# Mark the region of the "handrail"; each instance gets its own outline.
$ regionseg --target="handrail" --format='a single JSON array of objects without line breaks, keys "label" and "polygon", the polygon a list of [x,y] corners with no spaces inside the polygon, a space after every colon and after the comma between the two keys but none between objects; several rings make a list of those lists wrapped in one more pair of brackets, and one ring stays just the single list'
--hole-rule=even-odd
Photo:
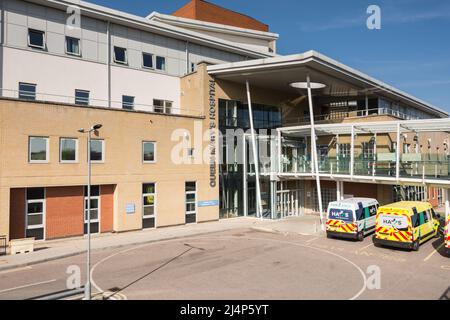
[{"label": "handrail", "polygon": [[[106,108],[110,107],[117,109],[122,109],[123,105],[127,105],[121,101],[117,101],[113,100],[109,101],[104,99],[90,98],[86,99],[63,95],[49,93],[24,91],[2,88],[0,88],[0,97],[16,99],[27,101],[33,101],[69,104],[79,106],[101,107]],[[133,110],[147,112],[178,115],[202,117],[205,115],[202,111],[183,108],[178,108],[173,106],[169,107],[165,106],[158,106],[150,104],[133,103]],[[84,102],[82,103],[76,103],[76,101]]]}]

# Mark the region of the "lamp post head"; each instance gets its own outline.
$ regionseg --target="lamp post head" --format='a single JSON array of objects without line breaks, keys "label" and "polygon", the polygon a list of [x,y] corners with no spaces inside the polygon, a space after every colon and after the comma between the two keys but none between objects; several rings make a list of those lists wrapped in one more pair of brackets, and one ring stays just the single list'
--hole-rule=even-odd
[{"label": "lamp post head", "polygon": [[[308,87],[308,82],[292,82],[294,83],[290,83],[289,86],[296,89],[307,89]],[[311,82],[309,84],[311,89],[313,90],[316,89],[322,89],[326,87],[326,85],[321,83]]]},{"label": "lamp post head", "polygon": [[84,128],[81,128],[77,131],[80,133],[85,133],[85,132]]},{"label": "lamp post head", "polygon": [[102,124],[97,124],[93,126],[92,129],[93,130],[99,130],[102,126]]}]

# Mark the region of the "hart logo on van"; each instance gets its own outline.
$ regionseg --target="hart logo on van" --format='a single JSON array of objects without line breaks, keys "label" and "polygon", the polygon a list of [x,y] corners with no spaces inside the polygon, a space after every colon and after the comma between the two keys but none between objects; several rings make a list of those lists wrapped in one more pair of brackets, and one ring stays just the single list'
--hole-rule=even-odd
[{"label": "hart logo on van", "polygon": [[400,229],[403,229],[408,227],[408,221],[406,217],[404,216],[381,215],[380,215],[379,222],[380,225],[384,227]]}]

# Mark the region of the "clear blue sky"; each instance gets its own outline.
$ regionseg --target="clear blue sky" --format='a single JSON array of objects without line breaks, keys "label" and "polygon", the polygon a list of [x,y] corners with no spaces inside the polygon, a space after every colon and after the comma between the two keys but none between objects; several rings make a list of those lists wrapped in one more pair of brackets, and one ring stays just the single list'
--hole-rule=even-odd
[{"label": "clear blue sky", "polygon": [[[450,112],[450,1],[446,0],[315,0],[311,1],[293,0],[209,0],[214,3],[251,16],[269,25],[271,31],[280,35],[277,47],[279,54],[289,54],[298,53],[313,49],[331,57]],[[87,0],[95,3],[141,16],[145,16],[152,11],[170,14],[190,0]],[[375,4],[381,8],[382,30],[370,30],[366,28],[367,6]]]}]

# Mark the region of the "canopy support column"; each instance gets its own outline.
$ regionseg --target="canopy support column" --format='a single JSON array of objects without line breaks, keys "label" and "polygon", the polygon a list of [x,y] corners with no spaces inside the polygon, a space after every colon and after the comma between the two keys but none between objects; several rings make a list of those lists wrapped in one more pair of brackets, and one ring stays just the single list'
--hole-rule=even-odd
[{"label": "canopy support column", "polygon": [[354,171],[354,159],[355,161],[354,152],[355,134],[355,130],[354,125],[351,125],[351,147],[350,169],[350,174],[352,179],[353,179]]},{"label": "canopy support column", "polygon": [[398,183],[400,176],[400,123],[397,123],[397,127],[396,144],[397,144],[396,151],[396,179]]},{"label": "canopy support column", "polygon": [[249,82],[250,81],[246,80],[246,86],[248,105],[249,116],[251,133],[252,145],[253,156],[255,168],[256,190],[256,203],[257,217],[263,218],[262,203],[261,198],[259,170],[259,159],[257,151],[256,141],[256,137],[254,127],[252,109],[250,90]]},{"label": "canopy support column", "polygon": [[314,116],[312,96],[310,78],[309,73],[307,76],[307,84],[308,98],[310,118],[311,128],[311,149],[312,153],[311,155],[313,162],[313,164],[316,180],[317,196],[320,215],[321,227],[323,231],[325,227],[324,225],[323,212],[322,199],[321,188],[319,172],[318,163],[317,149],[316,144],[316,136],[315,129]]}]

